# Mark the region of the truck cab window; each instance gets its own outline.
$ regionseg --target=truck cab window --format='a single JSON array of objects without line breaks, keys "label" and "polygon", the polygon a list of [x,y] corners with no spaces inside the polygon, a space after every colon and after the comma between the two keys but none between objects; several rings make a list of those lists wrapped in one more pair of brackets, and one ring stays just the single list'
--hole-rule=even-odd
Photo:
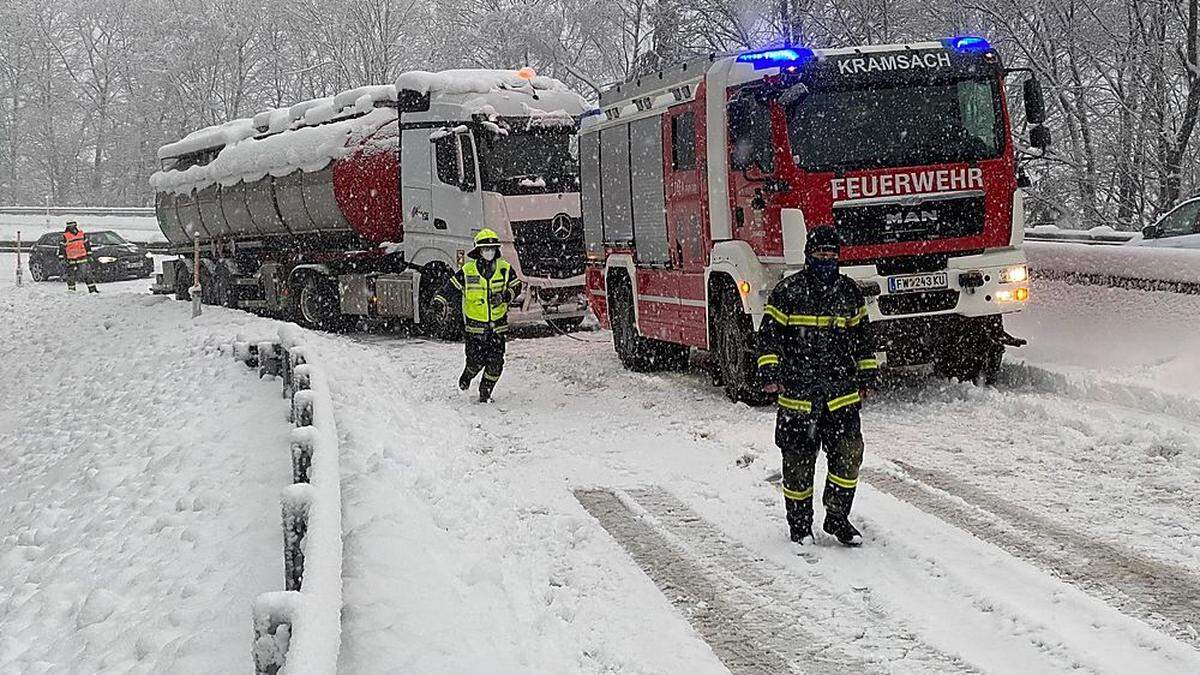
[{"label": "truck cab window", "polygon": [[462,169],[461,180],[457,183],[465,191],[471,192],[475,191],[477,187],[475,154],[474,147],[470,133],[459,133],[457,136],[462,159],[461,171]]},{"label": "truck cab window", "polygon": [[737,170],[742,170],[755,167],[766,173],[772,172],[774,167],[773,145],[771,141],[771,114],[769,106],[752,95],[742,94],[730,102],[728,110],[731,145],[731,167]]},{"label": "truck cab window", "polygon": [[435,140],[435,152],[437,175],[440,182],[449,185],[459,185],[461,177],[457,147],[458,142],[456,134],[449,134]]}]

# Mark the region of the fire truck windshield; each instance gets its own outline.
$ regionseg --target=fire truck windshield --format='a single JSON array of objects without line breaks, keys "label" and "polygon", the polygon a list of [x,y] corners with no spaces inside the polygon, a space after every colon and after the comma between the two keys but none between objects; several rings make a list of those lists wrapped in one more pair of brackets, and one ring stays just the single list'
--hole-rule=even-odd
[{"label": "fire truck windshield", "polygon": [[793,157],[800,168],[810,171],[906,166],[981,160],[997,156],[1005,146],[999,88],[995,80],[970,79],[941,83],[917,83],[885,88],[838,90],[815,89],[787,109],[788,129]]},{"label": "fire truck windshield", "polygon": [[486,132],[476,136],[481,138],[480,147],[481,177],[484,190],[509,195],[519,195],[567,192],[577,192],[579,188],[578,164],[572,149],[573,128],[546,127],[529,129],[512,128],[507,135]]}]

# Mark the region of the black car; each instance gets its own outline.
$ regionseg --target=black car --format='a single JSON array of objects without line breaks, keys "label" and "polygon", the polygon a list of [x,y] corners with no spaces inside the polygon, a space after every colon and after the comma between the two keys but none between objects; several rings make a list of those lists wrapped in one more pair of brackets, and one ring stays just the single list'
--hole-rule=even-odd
[{"label": "black car", "polygon": [[[85,232],[91,255],[91,270],[96,281],[112,281],[150,277],[154,270],[154,262],[149,252],[143,248],[126,240],[112,231]],[[33,281],[42,281],[63,276],[65,263],[59,256],[63,235],[62,231],[43,234],[31,248],[29,255],[29,270]]]}]

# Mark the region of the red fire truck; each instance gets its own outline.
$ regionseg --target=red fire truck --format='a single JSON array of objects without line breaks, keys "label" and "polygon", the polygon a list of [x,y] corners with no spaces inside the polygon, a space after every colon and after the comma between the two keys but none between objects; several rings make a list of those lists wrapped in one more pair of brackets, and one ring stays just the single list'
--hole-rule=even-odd
[{"label": "red fire truck", "polygon": [[784,276],[802,267],[807,230],[833,224],[843,238],[843,271],[863,288],[881,360],[891,367],[922,367],[960,378],[994,377],[1007,345],[1022,344],[1003,330],[1002,315],[1020,310],[1029,297],[1023,241],[1023,177],[1016,159],[1049,145],[1040,87],[1031,77],[1024,84],[1025,113],[1030,129],[1029,150],[1014,147],[1004,85],[1012,73],[984,38],[960,37],[931,42],[823,50],[784,48],[699,60],[624,83],[603,93],[599,110],[585,118],[580,137],[582,211],[587,251],[586,283],[591,307],[601,323],[612,327],[615,350],[626,367],[637,371],[686,364],[690,348],[710,350],[716,376],[733,399],[756,399],[754,336],[772,287]]}]

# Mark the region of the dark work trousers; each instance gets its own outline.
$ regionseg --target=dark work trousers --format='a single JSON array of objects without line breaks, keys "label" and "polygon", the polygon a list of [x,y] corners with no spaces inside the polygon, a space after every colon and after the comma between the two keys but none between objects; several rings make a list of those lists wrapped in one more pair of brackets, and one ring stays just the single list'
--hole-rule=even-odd
[{"label": "dark work trousers", "polygon": [[823,492],[823,501],[827,514],[848,516],[853,502],[864,451],[858,403],[830,412],[823,403],[816,403],[810,413],[780,407],[777,414],[776,443],[782,452],[782,473],[787,519],[791,529],[802,533],[811,527],[813,515],[814,472],[818,453],[823,448],[827,456],[828,473]]},{"label": "dark work trousers", "polygon": [[90,293],[98,291],[91,273],[90,266],[86,258],[78,261],[65,261],[67,286],[69,290],[75,290],[76,286],[77,280],[82,280],[87,286]]},{"label": "dark work trousers", "polygon": [[466,333],[464,337],[466,364],[464,371],[464,379],[472,380],[482,369],[483,373],[479,387],[480,394],[489,396],[503,371],[506,346],[506,340],[504,334],[488,331],[481,334]]}]

